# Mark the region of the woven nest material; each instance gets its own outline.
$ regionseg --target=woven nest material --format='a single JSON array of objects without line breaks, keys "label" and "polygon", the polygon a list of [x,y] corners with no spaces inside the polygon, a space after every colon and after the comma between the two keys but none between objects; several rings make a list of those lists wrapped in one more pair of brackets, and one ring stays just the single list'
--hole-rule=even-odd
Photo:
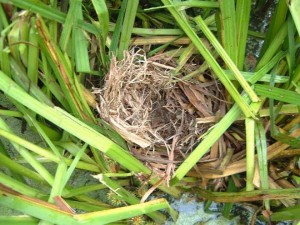
[{"label": "woven nest material", "polygon": [[[169,164],[178,160],[183,161],[185,154],[193,149],[199,138],[207,129],[207,125],[198,125],[196,121],[198,117],[202,117],[213,116],[219,108],[220,101],[217,96],[218,89],[215,82],[202,86],[198,84],[186,83],[172,78],[172,74],[169,66],[152,59],[147,59],[143,51],[139,50],[138,51],[132,50],[131,52],[127,52],[123,60],[118,61],[114,58],[112,59],[109,73],[107,74],[103,88],[94,92],[98,93],[100,99],[98,109],[100,116],[124,137],[130,144],[131,151],[141,159],[149,159],[154,156],[155,158],[154,162],[161,164]],[[158,154],[154,155],[153,151],[148,150],[157,150]],[[151,157],[149,152],[152,152]]]}]

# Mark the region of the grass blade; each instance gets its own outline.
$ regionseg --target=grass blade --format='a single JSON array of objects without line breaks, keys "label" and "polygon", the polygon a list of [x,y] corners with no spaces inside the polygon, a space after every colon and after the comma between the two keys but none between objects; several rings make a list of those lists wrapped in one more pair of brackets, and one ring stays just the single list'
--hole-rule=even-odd
[{"label": "grass blade", "polygon": [[137,10],[139,4],[139,0],[134,0],[136,1],[127,1],[126,11],[125,13],[120,40],[118,55],[118,59],[122,59],[123,57],[124,51],[128,50],[129,44],[130,44],[130,40],[135,19]]},{"label": "grass blade", "polygon": [[91,225],[96,225],[105,224],[129,218],[146,213],[150,213],[159,210],[164,209],[171,210],[171,207],[165,199],[159,199],[155,200],[145,203],[113,209],[77,215],[72,214],[67,212],[60,209],[55,205],[44,202],[40,200],[22,195],[18,193],[17,194],[11,193],[7,191],[1,190],[0,193],[0,204],[7,207],[20,211],[28,215],[53,223],[60,225],[70,224],[75,225],[79,225],[84,223]]},{"label": "grass blade", "polygon": [[28,76],[32,82],[36,85],[37,85],[38,81],[38,60],[39,53],[38,38],[37,31],[35,27],[35,17],[31,18],[31,24],[29,36],[29,40],[30,44],[28,48],[28,67],[27,72]]},{"label": "grass blade", "polygon": [[298,32],[298,36],[300,36],[300,17],[299,13],[300,7],[300,2],[297,0],[290,0],[288,5],[289,7],[289,9],[293,18],[296,28]]},{"label": "grass blade", "polygon": [[71,35],[73,26],[74,26],[75,20],[74,22],[73,16],[76,15],[76,9],[78,8],[78,4],[80,4],[80,1],[71,1],[70,4],[70,6],[65,20],[62,32],[60,37],[59,44],[61,50],[65,52],[67,49],[68,44],[70,40]]},{"label": "grass blade", "polygon": [[236,63],[239,70],[242,70],[244,65],[246,49],[247,40],[250,17],[251,5],[252,1],[250,0],[240,0],[236,2],[236,14],[237,34],[236,38],[237,42],[237,63]]},{"label": "grass blade", "polygon": [[254,138],[255,122],[254,120],[250,118],[246,118],[245,120],[246,134],[246,167],[247,165],[246,172],[246,191],[250,191],[254,190],[254,186],[253,182],[255,166],[255,142]]},{"label": "grass blade", "polygon": [[277,34],[281,28],[285,21],[288,9],[288,7],[286,1],[287,0],[279,0],[275,11],[272,16],[272,19],[267,32],[262,49],[260,53],[260,58],[264,55],[267,49],[270,49],[270,44],[273,40],[279,34]]},{"label": "grass blade", "polygon": [[74,25],[72,31],[72,43],[74,54],[76,70],[78,72],[82,72],[87,73],[91,71],[90,67],[88,49],[88,42],[85,35],[83,30],[82,29],[78,27],[78,21],[84,20],[83,19],[82,8],[81,4],[82,0],[77,0],[74,2],[78,2],[75,7],[75,16],[74,14],[72,18],[74,21]]},{"label": "grass blade", "polygon": [[300,94],[296,92],[283,89],[269,86],[267,85],[256,84],[255,87],[255,91],[260,95],[264,97],[267,97],[276,100],[292,104],[297,105],[299,106],[300,104],[300,100],[299,102],[300,96]]},{"label": "grass blade", "polygon": [[[269,188],[268,179],[269,179],[268,174],[268,169],[267,150],[267,146],[265,132],[261,121],[260,121],[256,123],[255,130],[255,140],[257,152],[258,164],[260,180],[261,189],[265,190]],[[270,203],[267,199],[264,202],[266,210],[270,210]]]},{"label": "grass blade", "polygon": [[222,42],[225,50],[226,51],[228,55],[235,64],[237,64],[237,39],[237,31],[236,20],[235,1],[233,0],[219,0],[220,10],[221,31]]}]

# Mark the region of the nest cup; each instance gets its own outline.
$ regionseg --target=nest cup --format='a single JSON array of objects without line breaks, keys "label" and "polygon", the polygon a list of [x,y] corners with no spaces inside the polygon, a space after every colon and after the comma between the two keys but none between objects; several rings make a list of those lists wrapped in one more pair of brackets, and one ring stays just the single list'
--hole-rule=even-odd
[{"label": "nest cup", "polygon": [[[112,58],[109,72],[106,77],[104,85],[101,89],[95,90],[99,97],[98,111],[102,119],[109,123],[114,129],[128,141],[131,152],[138,158],[164,170],[172,163],[173,168],[184,159],[186,154],[193,149],[199,138],[207,129],[207,125],[200,125],[196,123],[197,117],[213,115],[217,104],[210,104],[211,102],[204,98],[196,103],[190,101],[191,95],[188,91],[192,91],[195,95],[199,97],[199,90],[195,91],[195,85],[183,82],[173,76],[171,67],[166,65],[166,62],[161,63],[161,59],[155,58],[147,59],[144,52],[139,49],[134,49],[129,52],[125,52],[123,60],[117,62],[116,58]],[[195,103],[199,106],[201,111],[195,107]],[[201,101],[204,101],[202,108]]]}]

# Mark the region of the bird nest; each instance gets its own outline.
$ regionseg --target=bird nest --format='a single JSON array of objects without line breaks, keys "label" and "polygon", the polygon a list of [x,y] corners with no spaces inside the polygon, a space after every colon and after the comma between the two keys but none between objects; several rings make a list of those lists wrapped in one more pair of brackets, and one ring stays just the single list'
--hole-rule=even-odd
[{"label": "bird nest", "polygon": [[98,93],[99,99],[98,111],[101,117],[107,122],[121,135],[128,141],[132,154],[149,165],[165,172],[170,176],[173,170],[180,161],[184,160],[185,156],[198,142],[200,136],[208,129],[207,125],[201,124],[197,124],[197,118],[202,117],[213,116],[219,108],[221,100],[217,97],[220,92],[215,81],[202,85],[199,83],[190,83],[184,82],[173,76],[172,66],[168,65],[171,61],[163,60],[159,57],[147,59],[143,51],[134,49],[132,51],[125,53],[123,60],[117,62],[116,58],[112,58],[109,72],[106,77],[103,88],[94,92]]}]

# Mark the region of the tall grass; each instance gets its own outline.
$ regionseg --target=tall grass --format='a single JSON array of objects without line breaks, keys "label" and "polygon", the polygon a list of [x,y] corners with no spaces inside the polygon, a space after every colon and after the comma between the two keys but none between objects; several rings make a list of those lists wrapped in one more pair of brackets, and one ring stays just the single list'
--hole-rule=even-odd
[{"label": "tall grass", "polygon": [[[158,210],[166,209],[172,219],[176,220],[177,214],[165,199],[155,199],[142,204],[132,189],[132,181],[144,177],[138,188],[149,185],[175,197],[179,197],[184,191],[192,189],[196,195],[209,200],[226,203],[224,215],[228,216],[233,202],[250,201],[262,201],[271,221],[299,219],[300,208],[294,204],[299,197],[299,189],[291,181],[299,184],[299,122],[300,88],[299,27],[298,2],[280,0],[276,5],[266,34],[250,30],[249,24],[254,12],[251,0],[187,1],[157,0],[146,3],[142,1],[69,1],[69,5],[61,5],[62,1],[12,0],[0,0],[0,85],[1,95],[5,95],[14,106],[10,109],[0,108],[0,137],[9,142],[18,156],[17,161],[5,145],[0,144],[0,162],[3,169],[0,173],[0,205],[23,212],[27,217],[0,216],[1,224],[105,224],[120,221],[128,223],[130,218],[144,214],[147,220],[163,223],[168,217]],[[175,61],[173,77],[188,81],[197,80],[205,84],[206,80],[205,74],[209,74],[224,86],[228,101],[232,101],[221,119],[218,115],[198,120],[212,125],[194,148],[177,167],[168,185],[156,171],[137,158],[129,151],[126,141],[108,124],[95,114],[97,101],[92,94],[88,82],[99,85],[109,71],[111,57],[115,55],[121,60],[125,51],[131,50],[132,45],[139,45],[147,51],[148,56],[167,57]],[[222,145],[216,145],[225,135],[233,137],[232,142],[224,144],[227,157],[220,154],[222,172],[215,167],[203,172],[201,161],[214,147],[221,153]],[[20,119],[42,139],[42,143],[34,143],[15,133],[10,125],[4,119],[9,117]],[[249,59],[247,43],[250,36],[264,41],[254,69],[249,71],[246,65]],[[74,188],[68,184],[78,169],[94,175],[102,183]],[[111,190],[113,199],[127,204],[123,207],[116,207],[98,199],[93,199],[88,195],[95,190]],[[220,179],[224,185],[224,193],[199,188],[199,179],[205,184],[209,184],[208,179]],[[183,69],[194,58],[201,58],[203,64],[189,74]],[[291,176],[287,178],[271,170],[272,166],[285,169]],[[239,120],[244,120],[244,136],[234,129]],[[282,208],[277,212],[270,203],[274,200],[280,200]],[[238,152],[232,147],[246,141],[245,148]],[[51,162],[55,169],[51,173],[44,162]],[[286,158],[288,166],[281,166],[280,156]],[[71,207],[87,211],[82,214],[75,213]],[[257,11],[268,1],[259,1]],[[33,186],[32,182],[38,182],[39,188]]]}]

